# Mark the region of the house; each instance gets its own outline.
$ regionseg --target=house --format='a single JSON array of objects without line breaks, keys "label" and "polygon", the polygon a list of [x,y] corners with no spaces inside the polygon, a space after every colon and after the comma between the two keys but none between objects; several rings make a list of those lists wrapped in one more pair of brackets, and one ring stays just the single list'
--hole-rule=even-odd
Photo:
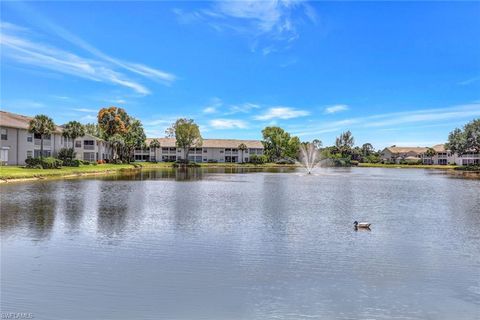
[{"label": "house", "polygon": [[[215,139],[204,139],[201,147],[191,148],[188,156],[190,161],[199,162],[223,162],[234,163],[249,162],[251,155],[263,155],[264,151],[263,145],[260,140]],[[136,149],[134,155],[136,161],[173,161],[185,159],[185,150],[176,147],[176,140],[173,138],[157,138],[161,146],[155,150],[154,148]],[[238,149],[240,144],[245,144],[247,149],[243,151]],[[146,145],[149,146],[152,138],[146,139]]]},{"label": "house", "polygon": [[[41,141],[40,137],[28,132],[29,123],[33,118],[4,111],[0,111],[0,162],[10,165],[24,165],[27,158],[36,157],[40,157],[40,147]],[[70,148],[74,145],[77,159],[91,161],[101,160],[109,158],[111,150],[107,142],[99,138],[89,135],[78,138],[73,142],[62,136],[62,126],[56,126],[53,134],[44,137],[43,152],[43,157],[56,156],[62,148]]]},{"label": "house", "polygon": [[461,156],[446,149],[444,144],[438,144],[431,147],[436,153],[432,156],[426,154],[430,147],[400,147],[394,146],[385,148],[381,153],[381,158],[384,162],[391,163],[400,163],[404,161],[411,162],[417,159],[424,164],[431,165],[459,165],[480,164],[480,154],[473,152],[466,153]]}]

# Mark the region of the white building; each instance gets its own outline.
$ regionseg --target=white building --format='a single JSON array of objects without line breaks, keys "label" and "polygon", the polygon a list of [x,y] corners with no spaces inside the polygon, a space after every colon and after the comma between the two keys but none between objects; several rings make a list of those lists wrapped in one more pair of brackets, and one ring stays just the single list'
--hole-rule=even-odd
[{"label": "white building", "polygon": [[[5,164],[10,165],[24,165],[27,158],[36,157],[40,157],[40,147],[41,141],[40,137],[28,132],[29,121],[33,118],[4,111],[0,111],[0,161]],[[82,160],[92,161],[108,159],[110,155],[110,149],[107,143],[103,140],[93,136],[87,135],[75,140],[74,144],[75,146],[76,158]],[[53,134],[44,137],[43,152],[43,157],[56,156],[60,149],[72,147],[72,143],[62,136],[62,127],[56,126]]]},{"label": "white building", "polygon": [[[190,161],[199,162],[228,162],[234,163],[249,162],[252,155],[263,155],[264,148],[261,142],[257,140],[214,139],[204,139],[201,147],[191,149],[188,156]],[[155,150],[152,148],[140,149],[136,149],[134,155],[136,161],[173,161],[185,159],[185,150],[176,147],[176,140],[173,138],[157,138],[161,146]],[[238,150],[241,143],[247,147],[246,150]],[[148,147],[153,139],[148,138],[145,143]]]},{"label": "white building", "polygon": [[445,149],[444,144],[438,144],[431,147],[435,152],[435,156],[427,156],[428,147],[400,147],[394,146],[385,148],[381,153],[381,158],[384,162],[395,163],[400,163],[403,161],[411,161],[416,159],[423,164],[442,165],[459,165],[480,164],[480,154],[472,152],[460,156],[457,154]]}]

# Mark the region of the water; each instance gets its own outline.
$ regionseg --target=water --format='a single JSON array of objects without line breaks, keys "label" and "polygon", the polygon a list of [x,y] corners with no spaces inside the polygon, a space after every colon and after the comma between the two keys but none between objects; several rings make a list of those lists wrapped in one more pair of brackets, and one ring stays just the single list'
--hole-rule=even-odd
[{"label": "water", "polygon": [[[480,309],[480,180],[457,179],[438,171],[407,169],[352,168],[323,170],[307,176],[303,171],[226,173],[222,170],[198,170],[183,174],[170,170],[97,178],[20,183],[1,185],[1,311],[31,313],[37,319],[478,319]],[[372,222],[372,231],[353,231],[353,220]]]}]

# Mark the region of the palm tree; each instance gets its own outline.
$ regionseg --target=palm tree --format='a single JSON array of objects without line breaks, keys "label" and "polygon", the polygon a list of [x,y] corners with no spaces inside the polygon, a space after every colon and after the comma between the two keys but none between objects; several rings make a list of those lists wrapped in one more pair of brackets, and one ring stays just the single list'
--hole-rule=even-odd
[{"label": "palm tree", "polygon": [[157,160],[156,157],[156,152],[157,148],[160,148],[160,142],[156,139],[154,139],[150,142],[149,147],[154,150],[155,160]]},{"label": "palm tree", "polygon": [[[428,148],[425,153],[425,157],[426,156],[430,159],[428,160],[432,160],[432,158],[436,155],[436,151],[432,148]],[[430,163],[433,164],[433,162]]]},{"label": "palm tree", "polygon": [[36,115],[29,123],[28,132],[36,135],[40,135],[41,142],[40,147],[40,159],[43,159],[43,152],[44,136],[52,134],[55,130],[55,125],[52,119],[45,115]]},{"label": "palm tree", "polygon": [[108,140],[112,148],[112,159],[114,163],[115,163],[122,150],[121,150],[125,144],[125,140],[124,139],[121,135],[117,133],[110,137]]},{"label": "palm tree", "polygon": [[63,133],[62,131],[62,136],[68,139],[72,139],[72,149],[74,149],[74,142],[76,138],[81,137],[85,135],[85,127],[80,123],[76,121],[71,121],[64,125]]},{"label": "palm tree", "polygon": [[239,150],[242,152],[241,155],[241,159],[242,161],[240,162],[244,163],[244,151],[248,149],[246,145],[244,143],[240,143],[242,144],[239,144],[238,149]]}]

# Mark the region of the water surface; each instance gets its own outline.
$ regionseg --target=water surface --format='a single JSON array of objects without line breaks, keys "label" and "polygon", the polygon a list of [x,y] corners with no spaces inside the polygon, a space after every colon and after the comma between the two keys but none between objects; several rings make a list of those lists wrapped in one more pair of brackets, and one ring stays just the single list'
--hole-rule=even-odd
[{"label": "water surface", "polygon": [[[454,178],[439,171],[408,169],[352,168],[323,170],[308,176],[299,171],[285,169],[281,172],[221,169],[193,170],[187,173],[171,170],[146,171],[107,177],[8,184],[1,185],[1,311],[33,313],[35,319],[476,319],[480,313],[480,181]],[[373,224],[371,231],[354,231],[353,220],[367,220]]]}]

